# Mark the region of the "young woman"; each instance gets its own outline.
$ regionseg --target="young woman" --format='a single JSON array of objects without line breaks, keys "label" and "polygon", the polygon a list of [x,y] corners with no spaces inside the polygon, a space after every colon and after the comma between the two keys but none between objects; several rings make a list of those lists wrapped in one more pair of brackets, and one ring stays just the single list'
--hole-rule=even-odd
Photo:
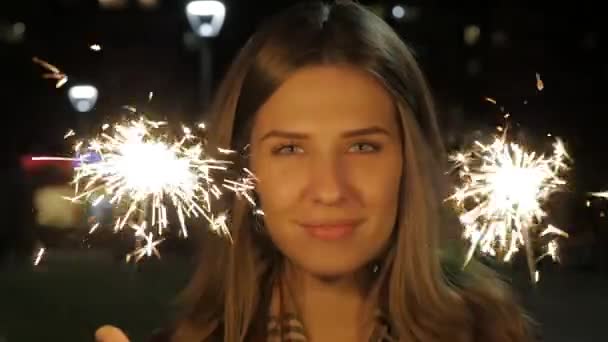
[{"label": "young woman", "polygon": [[[474,261],[462,270],[463,254],[449,246],[460,244],[458,224],[451,223],[441,205],[447,191],[443,174],[445,158],[429,88],[410,50],[384,21],[354,2],[342,1],[332,4],[307,1],[269,20],[245,45],[221,85],[211,112],[215,115],[212,131],[218,134],[209,144],[244,151],[237,166],[250,168],[258,179],[255,195],[264,215],[259,217],[246,201],[236,197],[230,202],[233,243],[210,235],[202,242],[200,268],[183,295],[184,315],[163,334],[168,341],[530,341],[528,320],[506,287],[492,273]],[[105,326],[96,333],[98,341],[127,341],[119,329]]]}]

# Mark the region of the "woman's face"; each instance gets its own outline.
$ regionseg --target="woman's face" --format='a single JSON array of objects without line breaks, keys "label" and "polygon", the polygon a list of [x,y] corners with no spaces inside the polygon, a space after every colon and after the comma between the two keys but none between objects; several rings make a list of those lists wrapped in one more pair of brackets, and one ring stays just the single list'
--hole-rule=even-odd
[{"label": "woman's face", "polygon": [[289,260],[306,271],[319,276],[339,276],[354,272],[374,259],[385,247],[395,225],[398,205],[398,197],[403,164],[403,154],[395,106],[390,95],[380,83],[365,72],[347,66],[316,66],[301,69],[291,76],[262,107],[256,116],[251,137],[251,168],[259,180],[257,190],[267,231],[274,243]]}]

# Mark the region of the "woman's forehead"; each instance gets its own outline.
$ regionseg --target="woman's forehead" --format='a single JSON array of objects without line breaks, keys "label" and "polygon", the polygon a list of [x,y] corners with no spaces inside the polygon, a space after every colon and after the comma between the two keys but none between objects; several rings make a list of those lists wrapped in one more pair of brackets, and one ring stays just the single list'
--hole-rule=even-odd
[{"label": "woman's forehead", "polygon": [[312,121],[329,124],[333,121],[346,123],[359,121],[363,124],[380,124],[384,121],[387,125],[394,122],[395,107],[391,95],[377,79],[367,72],[348,66],[316,66],[303,68],[297,71],[284,82],[266,102],[258,112],[258,120],[260,125],[275,124],[294,124]]}]

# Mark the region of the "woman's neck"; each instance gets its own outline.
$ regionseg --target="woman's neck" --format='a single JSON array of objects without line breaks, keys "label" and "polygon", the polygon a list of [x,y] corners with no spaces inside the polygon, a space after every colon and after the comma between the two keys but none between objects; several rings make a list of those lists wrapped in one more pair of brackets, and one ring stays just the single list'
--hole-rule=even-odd
[{"label": "woman's neck", "polygon": [[373,328],[373,308],[369,303],[366,297],[365,292],[355,274],[329,278],[322,278],[303,271],[292,264],[286,263],[283,276],[284,290],[291,299],[294,309],[305,327],[310,341],[362,341],[366,339]]}]

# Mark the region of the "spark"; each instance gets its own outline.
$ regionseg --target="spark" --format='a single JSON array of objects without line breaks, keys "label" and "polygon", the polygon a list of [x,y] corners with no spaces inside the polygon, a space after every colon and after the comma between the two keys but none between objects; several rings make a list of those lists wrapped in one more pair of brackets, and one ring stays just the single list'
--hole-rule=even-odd
[{"label": "spark", "polygon": [[91,44],[89,48],[94,51],[99,52],[97,51],[101,51],[102,48],[101,47],[99,44]]},{"label": "spark", "polygon": [[544,84],[539,73],[536,73],[536,86],[538,90],[538,91],[542,91],[544,88]]},{"label": "spark", "polygon": [[94,224],[89,231],[89,234],[91,234],[99,227],[100,223],[98,222]]},{"label": "spark", "polygon": [[150,232],[149,234],[144,236],[146,243],[143,247],[139,248],[132,253],[128,254],[126,257],[126,261],[129,262],[131,258],[135,257],[135,263],[145,256],[149,257],[153,254],[160,258],[160,254],[157,248],[156,249],[157,245],[161,243],[165,239],[153,240],[153,234]]},{"label": "spark", "polygon": [[496,104],[497,102],[496,100],[490,97],[485,97],[485,100],[493,104]]},{"label": "spark", "polygon": [[232,154],[236,152],[236,151],[228,149],[220,148],[218,148],[218,150],[220,153],[227,154]]},{"label": "spark", "polygon": [[256,215],[264,216],[265,215],[262,209],[256,209],[254,212],[255,216]]},{"label": "spark", "polygon": [[151,101],[154,95],[154,94],[151,90],[148,95],[148,100]]},{"label": "spark", "polygon": [[32,59],[34,63],[38,64],[49,72],[42,75],[43,78],[48,79],[56,79],[56,88],[59,88],[65,84],[68,80],[68,77],[60,69],[46,61],[43,60],[37,57],[33,57]]},{"label": "spark", "polygon": [[603,191],[605,192],[591,192],[590,195],[601,198],[608,199],[608,191]]},{"label": "spark", "polygon": [[123,108],[129,111],[134,114],[138,113],[137,112],[137,108],[134,106],[123,106]]},{"label": "spark", "polygon": [[74,158],[64,157],[44,156],[38,156],[36,157],[32,157],[31,160],[36,161],[77,161],[80,159]]},{"label": "spark", "polygon": [[541,237],[550,234],[557,235],[565,237],[569,237],[569,234],[561,230],[550,224],[549,224],[546,229],[543,230],[540,234]]},{"label": "spark", "polygon": [[34,265],[37,266],[40,262],[41,260],[43,255],[44,255],[46,249],[43,247],[41,247],[38,252],[37,255],[36,260],[35,258]]},{"label": "spark", "polygon": [[[182,127],[183,135],[174,134],[166,121],[151,121],[140,115],[139,119],[132,119],[110,125],[104,124],[99,135],[86,141],[80,141],[74,146],[77,157],[73,182],[76,194],[69,199],[75,202],[86,201],[95,206],[104,199],[118,209],[119,214],[114,223],[114,231],[120,231],[126,226],[133,228],[136,240],[146,239],[146,246],[137,249],[126,259],[139,261],[142,257],[159,254],[156,247],[163,239],[157,239],[169,225],[168,211],[173,210],[176,214],[181,236],[188,238],[188,232],[186,222],[188,218],[204,218],[213,232],[231,238],[225,214],[216,215],[211,202],[224,194],[221,189],[228,189],[254,205],[252,194],[256,179],[252,172],[244,168],[245,174],[232,181],[228,176],[219,181],[214,176],[216,172],[228,175],[230,161],[213,159],[209,156],[201,142],[187,126]],[[90,234],[101,226],[98,222],[90,230]]]},{"label": "spark", "polygon": [[[470,241],[471,245],[466,260],[466,265],[477,249],[484,255],[497,256],[507,263],[522,246],[526,246],[531,276],[533,276],[535,267],[532,254],[531,239],[548,214],[541,208],[550,196],[567,184],[562,175],[568,168],[569,156],[561,140],[557,139],[553,145],[553,154],[549,156],[539,155],[514,142],[507,142],[506,130],[501,137],[496,136],[491,144],[486,144],[476,141],[469,150],[456,152],[450,155],[450,161],[455,165],[453,170],[458,170],[460,184],[447,200],[455,203],[460,213],[459,217],[464,228],[463,237]],[[550,224],[541,234],[567,237],[566,233]]]},{"label": "spark", "polygon": [[70,137],[75,135],[75,132],[71,129],[64,135],[64,139],[66,139]]}]

